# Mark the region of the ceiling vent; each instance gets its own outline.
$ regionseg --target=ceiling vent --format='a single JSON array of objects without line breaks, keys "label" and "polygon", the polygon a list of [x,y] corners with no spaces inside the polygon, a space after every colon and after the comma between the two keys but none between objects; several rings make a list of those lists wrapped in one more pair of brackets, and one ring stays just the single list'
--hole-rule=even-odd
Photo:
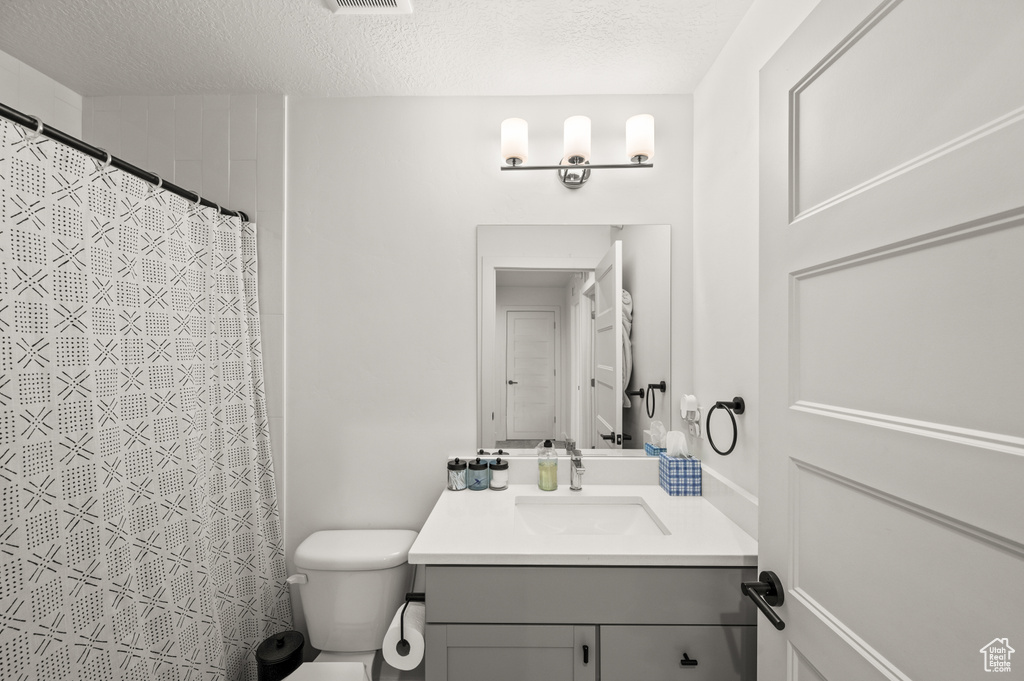
[{"label": "ceiling vent", "polygon": [[411,0],[326,0],[329,7],[336,14],[407,14],[412,13]]}]

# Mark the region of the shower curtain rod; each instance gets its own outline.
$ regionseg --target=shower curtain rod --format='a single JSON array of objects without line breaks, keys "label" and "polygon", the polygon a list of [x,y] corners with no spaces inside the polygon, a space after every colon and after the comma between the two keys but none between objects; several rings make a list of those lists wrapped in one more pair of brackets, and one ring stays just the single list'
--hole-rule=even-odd
[{"label": "shower curtain rod", "polygon": [[150,184],[161,188],[195,203],[218,209],[221,214],[240,218],[247,223],[249,219],[245,212],[228,210],[209,200],[201,197],[198,193],[183,188],[170,182],[165,181],[157,175],[146,171],[83,141],[45,124],[38,118],[23,113],[0,103],[0,116],[12,121],[18,125],[62,143],[93,158],[137,177]]}]

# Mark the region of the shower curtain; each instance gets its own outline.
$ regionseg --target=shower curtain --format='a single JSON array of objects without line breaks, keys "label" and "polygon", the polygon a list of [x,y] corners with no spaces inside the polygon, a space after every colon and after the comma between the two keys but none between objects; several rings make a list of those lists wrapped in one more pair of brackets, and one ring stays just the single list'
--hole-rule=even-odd
[{"label": "shower curtain", "polygon": [[0,562],[0,678],[11,681],[161,679],[181,681],[256,679],[255,646],[266,637],[292,625],[263,387],[254,226],[194,204],[46,138],[33,138],[17,125],[0,118]]}]

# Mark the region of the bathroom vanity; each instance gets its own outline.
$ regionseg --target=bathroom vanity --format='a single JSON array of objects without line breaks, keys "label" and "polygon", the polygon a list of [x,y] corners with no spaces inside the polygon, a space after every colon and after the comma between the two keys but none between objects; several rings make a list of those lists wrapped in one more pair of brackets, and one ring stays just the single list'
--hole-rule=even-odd
[{"label": "bathroom vanity", "polygon": [[585,484],[581,492],[561,486],[555,492],[541,492],[534,484],[512,484],[505,492],[443,492],[409,553],[409,562],[424,566],[426,602],[426,681],[524,680],[657,681],[664,679],[739,681],[755,678],[756,609],[740,592],[740,582],[756,580],[757,543],[702,497],[670,497],[657,485]]}]

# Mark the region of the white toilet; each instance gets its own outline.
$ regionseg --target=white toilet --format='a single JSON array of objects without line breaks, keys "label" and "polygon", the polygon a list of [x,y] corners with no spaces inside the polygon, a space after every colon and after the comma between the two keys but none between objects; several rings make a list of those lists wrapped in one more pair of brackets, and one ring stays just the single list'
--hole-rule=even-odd
[{"label": "white toilet", "polygon": [[412,589],[413,568],[407,561],[409,550],[417,536],[416,532],[408,530],[332,530],[313,533],[297,547],[294,557],[295,566],[302,577],[288,579],[298,584],[311,645],[323,652],[312,662],[302,665],[288,677],[288,681],[366,681],[370,679],[370,666],[397,609],[404,601],[405,594]]}]

